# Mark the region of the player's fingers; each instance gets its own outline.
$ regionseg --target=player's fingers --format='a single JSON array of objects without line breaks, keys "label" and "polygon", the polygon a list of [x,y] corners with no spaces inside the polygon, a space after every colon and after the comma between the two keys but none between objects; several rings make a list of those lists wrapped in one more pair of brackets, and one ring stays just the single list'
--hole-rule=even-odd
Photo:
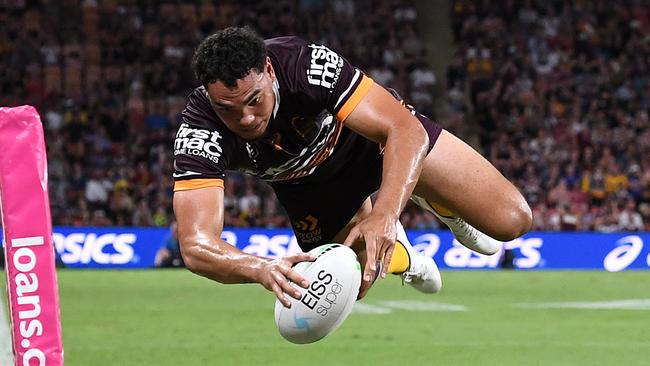
[{"label": "player's fingers", "polygon": [[280,264],[277,268],[281,273],[293,282],[306,289],[309,285],[309,282],[292,269],[295,264],[301,262],[310,262],[315,260],[316,256],[310,253],[299,253],[289,256],[283,257],[283,264]]},{"label": "player's fingers", "polygon": [[275,294],[279,301],[287,308],[291,308],[291,303],[287,297],[285,295],[280,286],[277,282],[274,282],[270,284],[271,288],[271,289]]},{"label": "player's fingers", "polygon": [[289,295],[297,299],[301,299],[301,294],[299,290],[292,286],[291,284],[282,273],[278,272],[272,272],[272,276],[275,281],[281,288],[284,293]]},{"label": "player's fingers", "polygon": [[357,300],[359,300],[363,298],[367,293],[372,285],[372,282],[362,281],[360,286],[359,291],[357,298]]},{"label": "player's fingers", "polygon": [[315,260],[316,256],[310,253],[306,252],[300,252],[302,253],[297,253],[293,255],[285,257],[284,259],[290,262],[291,265],[301,262],[310,262]]},{"label": "player's fingers", "polygon": [[383,264],[381,272],[381,277],[385,279],[387,272],[387,270],[392,259],[392,257],[394,250],[394,245],[391,245],[385,253],[384,258]]},{"label": "player's fingers", "polygon": [[365,239],[367,256],[366,260],[366,264],[364,270],[364,275],[363,280],[369,282],[375,277],[376,269],[376,257],[377,253],[376,242],[374,235],[368,235]]},{"label": "player's fingers", "polygon": [[307,279],[294,270],[290,268],[289,268],[284,267],[281,271],[284,276],[289,280],[295,283],[304,288],[306,288],[310,285]]},{"label": "player's fingers", "polygon": [[382,261],[380,260],[378,260],[375,262],[376,266],[376,271],[373,278],[372,283],[374,283],[380,275],[383,267]]},{"label": "player's fingers", "polygon": [[[360,285],[359,292],[357,299],[358,300],[362,299],[373,285],[376,279],[376,276],[374,276],[371,281],[368,281],[362,280]],[[377,261],[377,271],[376,273],[378,274],[381,267],[381,262]]]},{"label": "player's fingers", "polygon": [[343,242],[343,245],[350,247],[354,244],[359,237],[360,236],[356,227],[352,228],[354,229],[351,229],[346,238]]}]

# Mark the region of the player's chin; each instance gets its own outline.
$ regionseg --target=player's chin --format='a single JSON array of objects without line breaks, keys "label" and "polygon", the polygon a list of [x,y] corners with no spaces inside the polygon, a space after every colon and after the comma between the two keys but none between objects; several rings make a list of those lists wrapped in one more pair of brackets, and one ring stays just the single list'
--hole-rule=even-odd
[{"label": "player's chin", "polygon": [[239,131],[238,135],[243,139],[247,141],[253,141],[263,137],[263,133],[258,132],[254,130],[250,130],[246,131]]}]

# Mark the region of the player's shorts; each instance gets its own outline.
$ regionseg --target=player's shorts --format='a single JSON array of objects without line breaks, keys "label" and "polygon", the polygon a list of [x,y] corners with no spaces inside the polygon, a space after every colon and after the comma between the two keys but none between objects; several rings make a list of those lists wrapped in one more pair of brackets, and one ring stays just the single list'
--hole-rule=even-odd
[{"label": "player's shorts", "polygon": [[[304,252],[321,245],[329,243],[350,221],[368,197],[378,190],[381,182],[383,158],[379,144],[373,142],[346,129],[341,135],[342,146],[337,146],[338,151],[324,161],[312,175],[297,181],[279,182],[271,183],[279,200],[289,215],[298,243]],[[442,130],[441,126],[424,116],[416,113],[415,115],[420,121],[429,135],[429,143],[428,152],[430,152]]]}]

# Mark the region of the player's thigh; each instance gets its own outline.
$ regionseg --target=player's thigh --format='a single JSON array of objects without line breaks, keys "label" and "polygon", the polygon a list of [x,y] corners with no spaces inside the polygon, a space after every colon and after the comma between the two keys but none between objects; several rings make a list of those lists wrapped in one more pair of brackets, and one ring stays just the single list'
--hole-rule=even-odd
[{"label": "player's thigh", "polygon": [[526,232],[530,227],[532,218],[530,208],[521,194],[492,164],[471,147],[447,131],[443,130],[431,152],[426,157],[420,177],[414,193],[421,197],[444,206],[475,227],[494,238],[502,240],[510,240]]}]

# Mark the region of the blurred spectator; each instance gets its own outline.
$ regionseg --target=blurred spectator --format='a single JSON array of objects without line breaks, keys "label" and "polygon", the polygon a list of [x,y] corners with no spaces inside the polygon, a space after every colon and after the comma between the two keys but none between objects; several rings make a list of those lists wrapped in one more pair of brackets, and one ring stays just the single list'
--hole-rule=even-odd
[{"label": "blurred spectator", "polygon": [[176,222],[171,222],[169,229],[169,234],[161,248],[159,248],[155,256],[154,263],[155,267],[161,268],[166,267],[184,267],[184,264],[180,249]]},{"label": "blurred spectator", "polygon": [[[416,27],[417,17],[414,0],[400,0],[387,3],[368,1],[269,1],[220,3],[172,2],[46,2],[9,2],[0,7],[0,63],[0,105],[34,104],[42,112],[50,162],[50,187],[54,225],[112,225],[167,226],[173,215],[171,207],[171,148],[186,97],[197,84],[189,66],[194,47],[206,36],[221,28],[232,25],[251,25],[266,37],[294,34],[315,42],[322,42],[337,50],[386,85],[400,89],[400,94],[412,97],[426,109],[432,109],[431,87],[436,77],[422,60],[423,50]],[[288,227],[289,223],[268,186],[242,179],[239,174],[229,174],[225,195],[225,225],[244,226]],[[387,39],[392,47],[384,47]]]},{"label": "blurred spectator", "polygon": [[[457,52],[447,70],[447,97],[454,111],[468,110],[481,127],[479,131],[482,145],[493,164],[516,183],[534,209],[534,230],[595,230],[607,232],[622,230],[648,230],[650,226],[647,188],[649,179],[642,173],[650,154],[650,125],[648,118],[650,97],[650,30],[635,23],[635,9],[648,7],[646,2],[614,1],[497,2],[493,1],[457,0],[453,3],[452,22]],[[465,89],[469,96],[467,109],[463,98]]]},{"label": "blurred spectator", "polygon": [[111,182],[106,179],[102,170],[98,169],[93,169],[91,177],[86,183],[85,192],[85,197],[87,201],[92,209],[104,209],[108,208],[109,193],[112,188]]},{"label": "blurred spectator", "polygon": [[[451,19],[456,51],[444,75],[435,75],[427,63],[417,24],[415,0],[376,1],[264,0],[235,2],[82,2],[9,2],[0,7],[0,105],[35,104],[42,114],[48,150],[53,221],[57,225],[110,225],[167,226],[172,219],[171,196],[171,149],[185,97],[197,84],[188,66],[195,46],[206,36],[225,26],[250,24],[265,37],[294,34],[332,47],[384,85],[393,87],[421,112],[433,115],[438,77],[446,76],[444,99],[449,108],[449,128],[453,133],[464,120],[475,121],[484,154],[524,193],[534,210],[535,230],[650,230],[650,21],[646,20],[648,1],[535,1],[453,0]],[[249,182],[235,172],[226,177],[224,223],[229,226],[289,226],[270,188],[261,182]],[[409,204],[401,217],[406,228],[432,229],[439,225],[435,218]]]},{"label": "blurred spectator", "polygon": [[153,216],[149,207],[145,201],[141,200],[135,209],[132,217],[131,224],[134,226],[154,226]]},{"label": "blurred spectator", "polygon": [[640,231],[644,230],[643,218],[639,212],[637,212],[636,207],[635,201],[631,199],[625,201],[625,205],[623,209],[620,213],[618,219],[618,230],[623,231]]}]

